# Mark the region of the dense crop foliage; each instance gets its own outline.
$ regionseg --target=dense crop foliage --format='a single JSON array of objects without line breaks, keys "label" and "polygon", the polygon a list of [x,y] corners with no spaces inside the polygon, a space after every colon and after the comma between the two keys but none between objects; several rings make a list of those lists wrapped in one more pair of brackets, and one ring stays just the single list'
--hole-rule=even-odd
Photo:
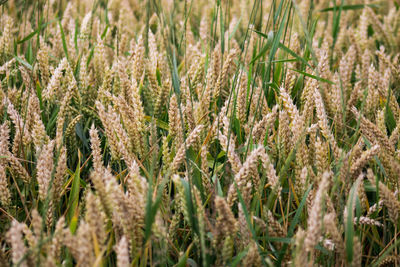
[{"label": "dense crop foliage", "polygon": [[331,266],[394,265],[399,263],[399,248],[400,108],[400,8],[397,0],[371,2],[367,0],[199,0],[193,1],[151,0],[9,1],[0,1],[0,265],[35,266],[264,266]]}]

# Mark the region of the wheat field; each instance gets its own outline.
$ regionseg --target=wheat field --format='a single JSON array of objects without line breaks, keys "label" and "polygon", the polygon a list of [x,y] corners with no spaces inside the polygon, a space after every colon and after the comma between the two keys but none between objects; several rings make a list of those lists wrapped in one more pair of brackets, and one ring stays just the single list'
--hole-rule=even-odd
[{"label": "wheat field", "polygon": [[400,2],[396,0],[132,0],[47,0],[33,1],[1,0],[0,8],[0,266],[351,266],[400,266],[399,198],[400,158]]}]

